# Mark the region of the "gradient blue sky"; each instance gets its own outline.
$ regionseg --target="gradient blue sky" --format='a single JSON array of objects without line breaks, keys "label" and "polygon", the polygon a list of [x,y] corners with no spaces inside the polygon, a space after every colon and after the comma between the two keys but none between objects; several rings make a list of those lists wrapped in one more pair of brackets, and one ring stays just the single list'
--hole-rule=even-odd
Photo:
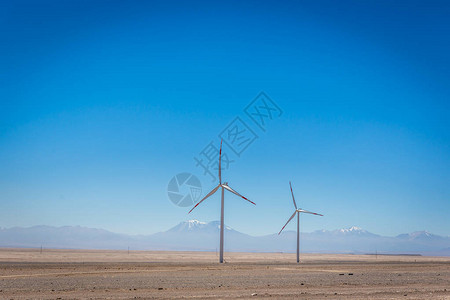
[{"label": "gradient blue sky", "polygon": [[205,190],[214,186],[195,165],[193,158],[211,141],[219,143],[218,135],[237,115],[253,126],[242,110],[261,91],[265,91],[283,110],[283,115],[269,124],[265,133],[254,127],[259,137],[224,174],[231,186],[257,203],[255,207],[231,195],[226,196],[225,222],[230,226],[245,233],[256,235],[278,232],[293,211],[288,182],[292,181],[297,200],[301,207],[326,214],[323,218],[306,215],[301,220],[302,231],[359,226],[378,234],[391,235],[425,229],[441,235],[450,235],[450,103],[450,2],[444,1],[212,1],[0,1],[0,226],[77,225],[103,228],[122,233],[147,234],[165,230],[181,221],[193,218],[208,221],[219,219],[219,196],[212,197],[188,216],[188,208],[179,208],[169,201],[166,192],[168,180],[179,172],[193,172],[201,179]]}]

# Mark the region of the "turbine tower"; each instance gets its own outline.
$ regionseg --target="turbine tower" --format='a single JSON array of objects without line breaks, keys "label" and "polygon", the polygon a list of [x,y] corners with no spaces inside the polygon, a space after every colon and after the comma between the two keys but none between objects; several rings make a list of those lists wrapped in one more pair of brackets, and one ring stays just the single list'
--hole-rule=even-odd
[{"label": "turbine tower", "polygon": [[299,217],[300,213],[306,213],[320,216],[324,216],[321,214],[320,214],[301,209],[298,209],[297,206],[293,192],[291,182],[289,182],[293,201],[295,209],[294,213],[291,216],[283,227],[278,234],[279,236],[283,230],[292,219],[294,218],[295,214],[297,214],[297,263],[299,263],[300,262],[299,257],[299,242],[300,236],[299,238],[300,228],[299,229],[300,222]]},{"label": "turbine tower", "polygon": [[221,160],[222,144],[222,140],[221,140],[219,156],[219,166],[218,170],[219,178],[219,182],[218,186],[211,191],[191,209],[188,214],[192,212],[198,205],[209,197],[213,195],[221,187],[221,210],[220,233],[220,257],[219,262],[223,264],[224,241],[224,191],[225,189],[253,204],[256,205],[256,204],[245,197],[241,195],[230,187],[227,182],[222,183],[221,171]]}]

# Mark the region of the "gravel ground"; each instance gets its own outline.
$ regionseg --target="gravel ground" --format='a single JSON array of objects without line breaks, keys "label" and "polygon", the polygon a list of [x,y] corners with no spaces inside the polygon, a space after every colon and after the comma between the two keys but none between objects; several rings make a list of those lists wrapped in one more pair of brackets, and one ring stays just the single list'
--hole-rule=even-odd
[{"label": "gravel ground", "polygon": [[450,258],[417,257],[409,256],[331,255],[302,255],[302,264],[295,264],[295,254],[267,253],[252,254],[246,253],[230,253],[225,257],[228,262],[220,266],[216,261],[216,253],[198,252],[150,252],[102,251],[46,250],[41,253],[34,249],[0,249],[0,299],[129,299],[142,298],[146,299],[159,298],[175,299],[182,298],[271,298],[335,299],[450,299]]}]

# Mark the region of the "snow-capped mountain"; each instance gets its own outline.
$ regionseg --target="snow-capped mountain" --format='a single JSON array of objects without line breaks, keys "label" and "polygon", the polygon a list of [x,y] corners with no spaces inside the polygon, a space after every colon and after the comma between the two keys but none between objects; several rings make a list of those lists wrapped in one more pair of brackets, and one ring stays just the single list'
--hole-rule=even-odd
[{"label": "snow-capped mountain", "polygon": [[[213,221],[208,223],[199,221],[197,220],[189,220],[180,223],[174,227],[173,227],[166,232],[189,232],[208,231],[215,232],[220,230],[220,221]],[[225,230],[229,231],[233,231],[233,229],[227,226],[225,226]]]},{"label": "snow-capped mountain", "polygon": [[401,234],[396,237],[402,239],[403,239],[411,241],[426,241],[441,240],[446,238],[441,236],[435,235],[427,231],[418,231],[416,232],[415,232],[407,234]]},{"label": "snow-capped mountain", "polygon": [[[219,246],[219,239],[220,221],[206,222],[195,220],[189,220],[180,223],[166,231],[146,236],[136,236],[113,233],[105,230],[75,226],[54,227],[50,226],[38,226],[27,228],[16,227],[7,229],[0,229],[0,247],[23,247],[66,248],[91,249],[125,249],[129,248],[135,250],[182,250],[215,251]],[[320,230],[309,233],[301,233],[301,252],[338,253],[418,253],[432,255],[450,255],[450,237],[438,236],[425,231],[415,232],[394,237],[385,237],[371,233],[361,228],[353,226],[348,228],[333,230]],[[296,231],[287,231],[279,235],[275,233],[263,236],[250,236],[225,226],[225,251],[267,252],[294,252],[296,248]]]},{"label": "snow-capped mountain", "polygon": [[177,225],[174,227],[168,230],[168,232],[174,232],[193,231],[204,229],[207,224],[206,222],[201,222],[197,220],[191,220],[183,222],[182,222]]},{"label": "snow-capped mountain", "polygon": [[378,235],[372,233],[359,227],[353,226],[348,228],[338,229],[332,231],[324,230],[319,230],[314,232],[314,234],[320,235],[341,236],[350,236],[371,237],[377,237]]},{"label": "snow-capped mountain", "polygon": [[[219,239],[220,223],[219,221],[205,222],[201,222],[197,220],[191,220],[182,222],[166,231],[158,233],[148,236],[148,242],[154,248],[164,250],[168,245],[171,250],[202,250],[215,251],[215,249],[219,247]],[[232,247],[236,246],[240,243],[245,241],[246,237],[250,237],[227,226],[225,226],[225,236],[228,241],[226,247]]]},{"label": "snow-capped mountain", "polygon": [[343,229],[339,229],[338,232],[345,234],[355,234],[362,235],[360,234],[365,234],[369,233],[365,230],[359,227],[354,226],[352,227]]}]

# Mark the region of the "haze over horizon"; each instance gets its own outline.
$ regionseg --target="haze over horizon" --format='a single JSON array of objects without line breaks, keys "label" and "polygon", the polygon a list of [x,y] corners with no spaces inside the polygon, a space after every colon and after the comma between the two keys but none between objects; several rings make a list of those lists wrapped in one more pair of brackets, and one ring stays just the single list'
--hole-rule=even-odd
[{"label": "haze over horizon", "polygon": [[[204,222],[196,220],[183,221],[161,232],[147,235],[133,235],[119,234],[101,229],[76,226],[53,227],[49,226],[36,226],[27,228],[17,227],[6,229],[0,228],[0,247],[5,248],[88,249],[124,250],[193,251],[217,251],[219,244],[220,221]],[[357,227],[329,230],[319,230],[301,233],[301,251],[313,253],[333,253],[368,254],[372,253],[421,255],[432,256],[450,256],[450,236],[440,236],[426,231],[406,233],[391,237],[379,235]],[[295,243],[297,235],[296,231],[290,230],[283,231],[280,235],[277,233],[255,236],[240,231],[225,224],[225,238],[227,251],[248,252],[296,252]]]},{"label": "haze over horizon", "polygon": [[[185,221],[181,221],[173,226],[158,232],[154,232],[137,234],[126,234],[131,236],[136,235],[149,235],[161,233],[173,230],[175,228],[181,225],[185,226],[187,224],[195,223],[195,225],[206,225],[217,224],[220,229],[220,220],[215,220],[207,222],[199,220],[194,219],[190,219]],[[36,225],[25,227],[20,226],[6,227],[1,227],[0,225],[0,230],[8,230],[16,228],[27,229],[40,227],[63,228],[81,228],[97,230],[104,230],[112,233],[123,234],[125,233],[110,231],[103,228],[99,228],[89,227],[81,225],[66,225],[56,226],[41,224]],[[301,231],[303,233],[326,232],[338,232],[336,231],[345,232],[365,232],[371,234],[380,235],[375,232],[370,232],[356,225],[351,226],[343,228],[335,228],[330,230],[326,229],[315,229],[311,232]],[[422,230],[405,233],[401,233],[400,235],[405,234],[418,234],[416,233],[435,234],[425,229],[424,229]],[[292,228],[289,230],[285,230],[282,232],[296,232],[296,228]],[[254,237],[275,234],[278,232],[274,232],[261,235],[256,235]],[[229,227],[226,223],[225,225],[227,229],[239,231],[238,229]],[[450,235],[446,236],[445,235],[442,237],[450,237]],[[254,235],[249,234],[250,237]],[[388,236],[391,237],[396,237],[394,236]]]},{"label": "haze over horizon", "polygon": [[[233,162],[223,172],[223,179],[241,194],[256,202],[256,207],[229,193],[225,195],[225,224],[255,236],[278,232],[294,210],[288,185],[291,180],[298,207],[324,214],[323,218],[301,215],[301,232],[357,226],[386,237],[424,230],[443,236],[450,236],[450,59],[450,3],[443,1],[409,1],[408,7],[401,1],[342,1],[338,4],[332,1],[230,1],[224,2],[184,1],[48,1],[15,1],[1,4],[0,18],[2,46],[0,52],[1,79],[0,94],[0,227],[47,225],[53,226],[78,225],[129,234],[150,234],[162,231],[184,220],[195,219],[207,222],[220,219],[220,195],[213,196],[187,216],[190,207],[178,207],[168,199],[167,188],[172,177],[185,171],[196,175],[201,182],[203,194],[216,185],[194,160],[211,141],[217,148],[231,122],[243,122],[250,130],[251,143],[240,152],[225,143],[224,150]],[[246,113],[246,109],[263,91],[279,109],[262,127]],[[295,221],[285,229],[294,230]]]}]

